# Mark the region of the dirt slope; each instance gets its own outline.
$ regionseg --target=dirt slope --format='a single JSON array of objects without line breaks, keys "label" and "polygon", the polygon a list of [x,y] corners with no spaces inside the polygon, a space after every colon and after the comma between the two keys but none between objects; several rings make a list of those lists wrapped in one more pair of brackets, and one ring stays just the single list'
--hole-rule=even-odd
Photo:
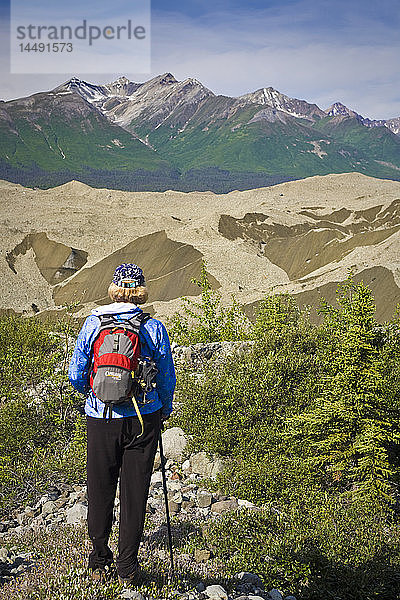
[{"label": "dirt slope", "polygon": [[323,290],[332,291],[351,269],[361,278],[377,281],[374,285],[380,319],[386,319],[400,300],[400,182],[375,179],[356,173],[309,178],[272,187],[219,195],[208,192],[126,192],[92,188],[76,181],[48,190],[30,189],[7,182],[0,182],[1,213],[0,308],[28,312],[52,308],[76,298],[84,302],[80,314],[85,314],[96,304],[105,302],[107,287],[114,267],[122,261],[138,262],[145,269],[150,291],[150,300],[157,314],[164,316],[177,309],[179,296],[196,294],[198,289],[190,280],[199,274],[201,260],[205,258],[215,287],[219,287],[226,301],[233,292],[241,303],[251,304],[272,290],[293,292],[306,301],[314,301]]}]

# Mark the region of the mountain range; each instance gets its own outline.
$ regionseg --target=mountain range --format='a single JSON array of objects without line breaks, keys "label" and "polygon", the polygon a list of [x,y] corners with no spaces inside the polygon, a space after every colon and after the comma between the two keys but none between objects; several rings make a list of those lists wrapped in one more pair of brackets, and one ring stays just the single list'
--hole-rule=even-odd
[{"label": "mountain range", "polygon": [[135,191],[163,191],[167,189],[225,192],[235,189],[243,190],[311,176],[332,173],[357,172],[376,177],[400,180],[400,117],[386,120],[372,120],[362,116],[338,102],[325,110],[312,103],[287,96],[269,86],[238,97],[218,96],[193,77],[180,82],[169,72],[142,83],[131,82],[124,76],[107,85],[96,85],[74,78],[50,91],[0,103],[0,178],[28,186],[48,188],[75,179],[93,186]]}]

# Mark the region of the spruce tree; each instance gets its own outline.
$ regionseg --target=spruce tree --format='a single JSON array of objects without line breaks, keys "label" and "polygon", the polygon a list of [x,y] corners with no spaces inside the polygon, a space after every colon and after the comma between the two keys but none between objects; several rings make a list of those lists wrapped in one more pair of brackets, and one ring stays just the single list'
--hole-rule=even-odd
[{"label": "spruce tree", "polygon": [[321,383],[320,394],[310,410],[301,414],[290,421],[290,429],[304,436],[312,457],[310,461],[326,468],[333,479],[338,479],[349,484],[355,496],[362,498],[369,497],[391,497],[389,480],[391,473],[387,449],[389,443],[399,439],[399,428],[394,423],[385,393],[382,359],[376,346],[377,326],[375,319],[375,304],[370,290],[363,283],[355,284],[350,276],[343,285],[339,286],[337,297],[338,309],[324,303],[321,310],[325,315],[325,326],[331,362],[329,373]]}]

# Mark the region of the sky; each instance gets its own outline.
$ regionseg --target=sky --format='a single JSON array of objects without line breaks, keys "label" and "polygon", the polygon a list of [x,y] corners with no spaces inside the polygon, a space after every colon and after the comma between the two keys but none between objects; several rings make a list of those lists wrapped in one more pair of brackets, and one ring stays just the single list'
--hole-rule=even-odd
[{"label": "sky", "polygon": [[[6,100],[53,88],[73,76],[95,83],[106,83],[124,75],[134,81],[144,81],[160,73],[170,72],[179,80],[193,76],[217,94],[236,96],[264,87],[271,86],[289,96],[314,102],[324,109],[338,100],[368,118],[387,118],[400,116],[400,0],[394,0],[223,0],[151,0],[151,71],[145,74],[125,71],[96,74],[74,72],[69,74],[23,75],[10,74],[9,55],[9,0],[0,0],[0,98]],[[96,5],[105,17],[112,16],[113,2],[97,0]],[[26,0],[28,6],[33,0]],[[74,0],[67,4],[72,7]]]}]

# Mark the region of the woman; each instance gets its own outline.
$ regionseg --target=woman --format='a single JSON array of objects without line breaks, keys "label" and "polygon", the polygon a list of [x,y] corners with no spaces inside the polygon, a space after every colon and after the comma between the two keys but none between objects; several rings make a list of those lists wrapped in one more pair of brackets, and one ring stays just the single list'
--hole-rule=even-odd
[{"label": "woman", "polygon": [[106,580],[114,557],[107,543],[111,530],[114,504],[118,479],[120,477],[120,513],[117,570],[121,583],[136,583],[139,577],[138,551],[143,529],[149,486],[161,423],[170,416],[176,380],[169,339],[164,324],[153,318],[143,319],[139,330],[140,354],[142,358],[154,361],[157,368],[155,387],[146,394],[146,403],[141,405],[138,398],[140,413],[139,417],[132,401],[113,405],[110,419],[104,419],[106,406],[95,394],[88,383],[93,363],[93,345],[98,335],[103,315],[122,323],[135,317],[139,322],[144,312],[137,305],[146,303],[148,295],[143,272],[136,264],[124,263],[116,268],[108,293],[112,303],[95,309],[86,320],[78,336],[69,369],[69,380],[78,391],[87,395],[85,407],[87,422],[87,482],[88,504],[88,532],[93,545],[88,564],[94,580]]}]

